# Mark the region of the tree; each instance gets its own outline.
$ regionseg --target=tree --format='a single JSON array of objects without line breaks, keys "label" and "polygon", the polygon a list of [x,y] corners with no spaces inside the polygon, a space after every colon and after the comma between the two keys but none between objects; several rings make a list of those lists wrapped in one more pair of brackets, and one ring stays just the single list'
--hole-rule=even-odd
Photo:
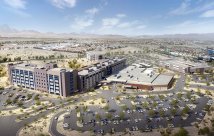
[{"label": "tree", "polygon": [[11,99],[7,99],[6,102],[7,106],[8,105],[12,103]]},{"label": "tree", "polygon": [[173,100],[172,100],[170,104],[174,106],[175,108],[177,106],[178,102],[179,101],[175,99]]},{"label": "tree", "polygon": [[159,69],[158,67],[158,73],[160,74],[164,72],[164,68],[160,67]]},{"label": "tree", "polygon": [[180,128],[178,132],[173,135],[175,136],[188,136],[188,131],[183,128]]},{"label": "tree", "polygon": [[15,60],[13,61],[21,61],[21,57],[17,57],[13,59]]},{"label": "tree", "polygon": [[174,115],[178,112],[177,111],[174,107],[173,109],[170,110],[172,111],[170,111],[172,115]]},{"label": "tree", "polygon": [[158,95],[161,100],[162,100],[166,97],[164,95]]},{"label": "tree", "polygon": [[143,105],[144,108],[148,108],[148,102],[144,102]]},{"label": "tree", "polygon": [[208,95],[212,95],[211,91],[208,90],[207,89],[205,93]]},{"label": "tree", "polygon": [[99,119],[100,121],[101,117],[100,114],[96,114],[95,118],[96,116],[96,119]]},{"label": "tree", "polygon": [[152,107],[156,107],[158,104],[158,103],[154,101],[152,105],[154,106]]},{"label": "tree", "polygon": [[119,113],[120,119],[124,119],[125,115],[124,112],[120,111],[122,112]]},{"label": "tree", "polygon": [[27,94],[27,98],[28,100],[32,98],[32,94]]},{"label": "tree", "polygon": [[38,100],[36,100],[36,105],[41,105],[41,102]]},{"label": "tree", "polygon": [[23,106],[23,102],[21,101],[20,101],[17,103],[18,107],[22,107]]},{"label": "tree", "polygon": [[119,95],[118,97],[117,95],[116,100],[120,100]]},{"label": "tree", "polygon": [[182,114],[186,114],[189,113],[190,110],[189,107],[185,106],[183,110],[182,109]]},{"label": "tree", "polygon": [[69,67],[73,69],[77,69],[81,68],[81,64],[78,63],[76,59],[72,59],[74,60],[68,62]]},{"label": "tree", "polygon": [[34,98],[34,100],[39,100],[40,98],[39,99],[39,94],[37,94]]},{"label": "tree", "polygon": [[8,60],[5,56],[3,59],[3,62],[6,62]]},{"label": "tree", "polygon": [[210,86],[210,82],[205,83],[208,85],[206,86]]},{"label": "tree", "polygon": [[178,99],[181,99],[182,95],[181,93],[178,93],[177,96]]},{"label": "tree", "polygon": [[188,92],[187,91],[186,96],[188,99],[191,99],[191,94],[192,93]]},{"label": "tree", "polygon": [[109,106],[107,104],[104,108],[106,111],[109,110]]},{"label": "tree", "polygon": [[128,109],[127,108],[126,104],[125,106],[124,104],[121,108],[124,110]]},{"label": "tree", "polygon": [[112,118],[112,114],[108,113],[106,114],[106,118],[111,119]]},{"label": "tree", "polygon": [[88,108],[87,106],[84,106],[83,109],[84,112],[86,112]]},{"label": "tree", "polygon": [[155,115],[155,111],[151,109],[151,110],[148,111],[149,116],[154,116]]},{"label": "tree", "polygon": [[0,90],[4,90],[4,87],[0,86]]},{"label": "tree", "polygon": [[165,111],[162,109],[159,110],[159,114],[162,118],[165,114]]},{"label": "tree", "polygon": [[21,119],[21,116],[19,116],[15,117],[19,120]]},{"label": "tree", "polygon": [[204,127],[204,128],[199,129],[198,134],[201,135],[209,134],[210,132],[209,128],[208,127]]}]

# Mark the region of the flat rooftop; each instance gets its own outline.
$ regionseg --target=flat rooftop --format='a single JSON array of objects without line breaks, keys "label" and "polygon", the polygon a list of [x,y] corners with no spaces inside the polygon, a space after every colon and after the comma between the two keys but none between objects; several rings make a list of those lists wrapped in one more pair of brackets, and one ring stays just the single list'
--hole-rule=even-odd
[{"label": "flat rooftop", "polygon": [[89,51],[87,52],[86,53],[86,54],[95,55],[104,55],[105,53],[105,51]]},{"label": "flat rooftop", "polygon": [[32,64],[21,63],[19,64],[14,64],[14,66],[16,69],[27,70],[33,71],[34,69],[35,68],[39,66]]},{"label": "flat rooftop", "polygon": [[158,76],[157,77],[152,83],[152,85],[168,85],[171,80],[172,80],[173,76],[171,75],[165,75],[161,74]]},{"label": "flat rooftop", "polygon": [[62,71],[72,71],[72,69],[58,68],[53,68],[46,71],[49,73],[60,73]]},{"label": "flat rooftop", "polygon": [[99,62],[87,67],[82,68],[78,73],[80,75],[84,75],[82,76],[86,75],[96,72],[100,71],[101,69],[105,67],[115,63],[124,59],[114,58],[116,59],[106,59],[102,60]]},{"label": "flat rooftop", "polygon": [[160,74],[154,72],[153,68],[146,68],[139,64],[134,64],[130,66],[129,66],[122,70],[118,72],[113,75],[109,76],[107,79],[107,81],[112,81],[128,83],[132,84],[136,84],[153,85],[166,85],[170,82],[173,77],[172,75],[168,75]]}]

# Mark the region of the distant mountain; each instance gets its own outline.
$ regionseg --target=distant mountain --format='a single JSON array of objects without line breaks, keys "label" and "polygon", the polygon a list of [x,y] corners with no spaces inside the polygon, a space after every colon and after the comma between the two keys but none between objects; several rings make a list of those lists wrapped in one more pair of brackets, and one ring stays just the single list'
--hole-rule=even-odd
[{"label": "distant mountain", "polygon": [[3,37],[17,37],[34,38],[126,38],[125,36],[119,35],[99,35],[95,34],[79,33],[81,34],[75,33],[59,33],[59,34],[51,32],[43,33],[33,30],[19,30],[9,27],[11,26],[5,25],[0,25],[0,36]]},{"label": "distant mountain", "polygon": [[1,25],[0,28],[0,33],[15,33],[19,31],[17,30],[12,28],[7,25]]},{"label": "distant mountain", "polygon": [[0,25],[0,37],[16,37],[35,38],[103,38],[116,39],[133,38],[146,39],[150,38],[157,39],[155,38],[168,39],[178,39],[197,40],[209,40],[214,41],[214,33],[200,34],[176,34],[158,35],[145,35],[130,37],[125,36],[121,35],[100,35],[96,34],[78,33],[56,33],[50,32],[44,33],[33,30],[19,30],[9,27],[11,26],[5,25]]},{"label": "distant mountain", "polygon": [[179,39],[194,40],[205,40],[214,41],[214,33],[207,33],[201,34],[197,34],[191,33],[193,34],[174,34],[158,35],[146,35],[138,36],[138,38],[153,38],[168,39]]}]

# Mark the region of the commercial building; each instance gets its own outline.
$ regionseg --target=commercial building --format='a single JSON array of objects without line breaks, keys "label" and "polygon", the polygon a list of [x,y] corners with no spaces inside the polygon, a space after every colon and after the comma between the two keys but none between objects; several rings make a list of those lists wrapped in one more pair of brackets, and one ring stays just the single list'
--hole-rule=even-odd
[{"label": "commercial building", "polygon": [[75,70],[62,68],[58,68],[56,64],[48,63],[41,67],[36,65],[22,63],[16,64],[9,64],[8,67],[9,80],[12,85],[14,85],[29,89],[41,91],[66,97],[67,96],[71,95],[75,92],[82,91],[86,91],[91,89],[92,88],[96,87],[96,85],[100,83],[101,80],[105,79],[105,78],[113,73],[118,71],[125,67],[126,60],[124,59],[120,59],[116,58],[116,59],[109,60],[105,60],[101,62],[91,66],[83,69],[79,71]]},{"label": "commercial building", "polygon": [[49,63],[44,65],[45,66],[40,67],[36,65],[28,64],[20,63],[22,64],[9,64],[8,67],[9,80],[11,84],[25,88],[35,90],[37,90],[66,97],[73,93],[73,92],[77,90],[76,80],[77,76],[77,71],[73,70],[68,70],[61,68],[57,68],[57,66],[58,65]]},{"label": "commercial building", "polygon": [[203,72],[214,70],[214,68],[209,66],[197,66],[195,67],[189,67],[185,69],[185,73],[205,73]]},{"label": "commercial building", "polygon": [[104,52],[100,51],[88,51],[90,52],[86,52],[86,58],[91,61],[96,61],[100,60],[104,58]]},{"label": "commercial building", "polygon": [[107,60],[96,64],[91,67],[87,68],[86,68],[83,70],[78,72],[78,89],[82,91],[85,91],[90,89],[91,88],[95,87],[100,81],[104,79],[108,76],[124,68],[126,64],[126,59],[113,59],[111,60]]},{"label": "commercial building", "polygon": [[207,51],[207,55],[212,56],[210,57],[214,57],[214,49],[208,48]]},{"label": "commercial building", "polygon": [[125,84],[125,87],[130,88],[142,89],[147,90],[166,90],[170,88],[172,84],[173,80],[173,75],[159,74],[154,72],[153,68],[148,68],[148,65],[140,64],[140,63],[138,64],[134,64],[120,71],[115,74],[108,77],[107,80],[107,81],[112,82],[121,83]]}]

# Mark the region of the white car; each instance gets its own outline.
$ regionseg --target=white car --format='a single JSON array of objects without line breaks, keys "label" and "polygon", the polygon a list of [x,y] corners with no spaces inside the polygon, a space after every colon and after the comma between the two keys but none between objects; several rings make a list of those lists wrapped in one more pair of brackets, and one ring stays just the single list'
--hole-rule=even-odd
[{"label": "white car", "polygon": [[68,123],[64,123],[63,126],[64,128],[68,128],[69,126],[69,124]]},{"label": "white car", "polygon": [[174,125],[172,124],[168,124],[169,129],[170,128],[174,128]]}]

